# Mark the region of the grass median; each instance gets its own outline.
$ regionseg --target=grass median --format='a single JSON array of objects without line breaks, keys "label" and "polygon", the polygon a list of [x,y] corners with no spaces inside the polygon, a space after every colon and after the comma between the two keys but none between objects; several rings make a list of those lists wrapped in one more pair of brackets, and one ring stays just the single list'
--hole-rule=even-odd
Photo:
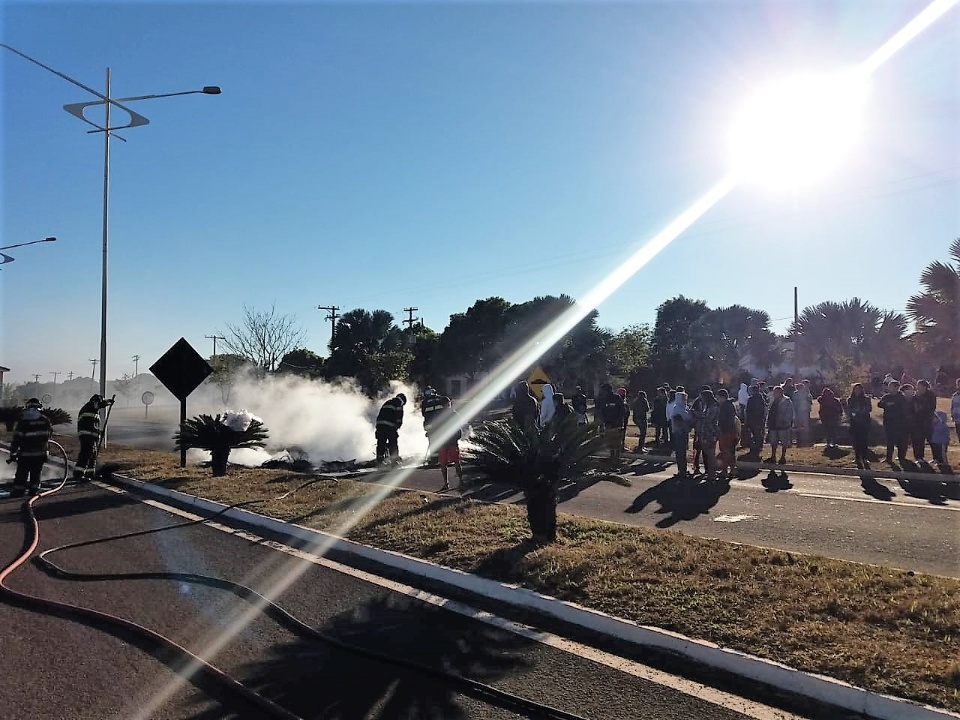
[{"label": "grass median", "polygon": [[[560,515],[558,543],[541,547],[530,544],[524,508],[398,490],[380,504],[348,534],[353,540],[524,587],[646,625],[655,626],[862,686],[960,712],[960,581],[890,569],[686,536],[677,532],[657,531]],[[208,468],[193,465],[180,469],[177,454],[113,446],[105,449],[101,461],[115,463],[132,476],[225,503],[258,498],[267,501],[251,510],[333,533],[371,490],[368,484],[349,480],[321,480],[278,502],[269,500],[304,482],[308,476],[283,471],[229,467],[227,477],[213,478]]]}]

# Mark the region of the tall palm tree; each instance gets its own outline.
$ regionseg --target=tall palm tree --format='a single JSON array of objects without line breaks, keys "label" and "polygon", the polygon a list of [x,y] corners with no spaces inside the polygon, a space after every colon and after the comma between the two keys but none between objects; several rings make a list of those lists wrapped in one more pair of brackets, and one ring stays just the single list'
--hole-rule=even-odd
[{"label": "tall palm tree", "polygon": [[698,382],[722,377],[728,380],[739,372],[747,355],[757,364],[768,367],[775,362],[775,336],[770,330],[770,318],[767,312],[736,304],[731,306],[708,311],[690,326],[688,342],[682,350],[683,357]]},{"label": "tall palm tree", "polygon": [[876,364],[891,364],[906,346],[904,335],[907,328],[907,319],[903,314],[880,310],[871,304],[855,297],[843,302],[827,301],[805,308],[791,328],[791,332],[800,339],[801,360],[805,363],[812,363],[828,369],[835,369],[835,362],[838,357],[850,357],[857,366]]},{"label": "tall palm tree", "polygon": [[913,337],[914,342],[938,364],[960,366],[960,236],[950,244],[949,254],[953,264],[937,261],[930,263],[919,277],[924,291],[911,297],[907,305],[907,314],[916,325],[916,333]]}]

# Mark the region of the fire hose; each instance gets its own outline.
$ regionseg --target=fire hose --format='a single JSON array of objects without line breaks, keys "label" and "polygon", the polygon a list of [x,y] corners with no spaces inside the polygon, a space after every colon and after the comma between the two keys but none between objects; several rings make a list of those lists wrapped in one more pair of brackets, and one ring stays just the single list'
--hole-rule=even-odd
[{"label": "fire hose", "polygon": [[[55,553],[207,523],[235,508],[281,500],[323,479],[317,478],[300,485],[275,498],[245,501],[229,506],[209,516],[147,530],[136,531],[63,545],[45,550],[32,560],[47,573],[58,578],[84,582],[119,580],[167,580],[200,585],[227,591],[248,602],[255,603],[262,613],[299,637],[317,641],[380,663],[409,669],[423,676],[446,683],[465,695],[529,718],[547,720],[586,720],[580,716],[525,698],[478,681],[417,662],[344,642],[312,627],[251,588],[239,583],[208,575],[176,572],[106,573],[81,573],[68,570],[48,559]],[[229,698],[247,710],[255,708],[266,717],[288,720],[303,720],[296,715],[256,692],[169,638],[148,628],[118,616],[63,602],[46,599],[11,589],[5,583],[12,574],[32,557],[40,542],[40,525],[34,513],[35,503],[58,492],[66,486],[68,469],[65,452],[60,444],[50,441],[64,457],[64,476],[58,485],[24,501],[22,506],[25,526],[24,548],[20,555],[0,572],[0,597],[16,607],[82,623],[108,633],[153,655],[175,670],[191,665],[198,670],[188,678],[198,689],[220,700]]]}]

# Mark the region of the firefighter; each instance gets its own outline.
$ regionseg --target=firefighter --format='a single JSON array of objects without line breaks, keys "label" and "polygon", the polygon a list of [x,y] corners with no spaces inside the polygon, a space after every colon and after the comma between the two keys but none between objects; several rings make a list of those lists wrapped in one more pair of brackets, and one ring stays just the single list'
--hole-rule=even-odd
[{"label": "firefighter", "polygon": [[10,449],[10,462],[16,461],[17,465],[11,497],[20,497],[28,492],[31,496],[39,493],[42,468],[47,459],[47,445],[52,435],[52,428],[50,422],[41,412],[42,404],[38,399],[32,398],[27,401],[25,408],[14,429]]},{"label": "firefighter", "polygon": [[426,460],[428,464],[432,464],[433,459],[437,456],[437,450],[432,447],[431,438],[431,427],[439,421],[444,409],[444,398],[439,395],[433,387],[427,387],[424,393],[424,397],[421,403],[421,410],[423,417],[424,430],[428,440],[429,445]]},{"label": "firefighter", "polygon": [[375,434],[377,443],[376,453],[378,465],[388,459],[393,464],[398,464],[400,460],[398,449],[398,433],[403,421],[403,408],[408,398],[402,393],[398,393],[395,397],[388,400],[382,405],[376,420]]},{"label": "firefighter", "polygon": [[114,399],[105,399],[98,394],[94,394],[86,404],[80,409],[77,422],[77,426],[80,444],[80,449],[73,472],[73,479],[77,482],[88,482],[93,479],[96,469],[96,457],[101,437],[100,418],[99,411],[114,404]]}]

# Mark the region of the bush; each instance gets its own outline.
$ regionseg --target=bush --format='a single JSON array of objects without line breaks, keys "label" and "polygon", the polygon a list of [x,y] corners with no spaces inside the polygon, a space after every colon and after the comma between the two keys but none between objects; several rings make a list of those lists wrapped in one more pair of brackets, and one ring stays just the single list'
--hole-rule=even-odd
[{"label": "bush", "polygon": [[72,416],[66,411],[60,408],[45,408],[40,411],[50,422],[52,426],[65,425],[72,423]]},{"label": "bush", "polygon": [[197,448],[211,452],[211,465],[214,476],[224,476],[231,449],[242,448],[263,447],[268,436],[267,430],[260,419],[242,411],[237,413],[218,414],[214,416],[204,414],[186,421],[182,429],[173,436],[177,448]]}]

